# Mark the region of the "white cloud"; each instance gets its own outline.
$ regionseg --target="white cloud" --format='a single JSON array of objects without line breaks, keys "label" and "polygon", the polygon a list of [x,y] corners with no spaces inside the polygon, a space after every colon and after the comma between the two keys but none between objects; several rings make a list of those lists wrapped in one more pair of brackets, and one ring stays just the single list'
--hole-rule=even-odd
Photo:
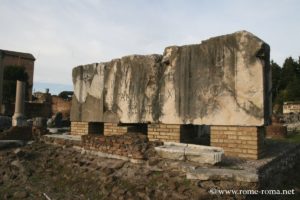
[{"label": "white cloud", "polygon": [[43,82],[71,84],[71,71],[73,67],[82,64],[104,61],[130,54],[139,54],[162,53],[165,47],[171,45],[180,45],[200,42],[211,37],[244,29],[249,30],[271,45],[271,57],[277,62],[282,63],[284,58],[288,56],[298,57],[300,55],[299,40],[300,29],[297,25],[300,20],[300,13],[298,12],[300,5],[296,0],[279,1],[257,1],[239,1],[235,0],[227,1],[209,1],[157,0],[149,1],[145,0],[109,1],[85,0],[86,1],[56,0],[49,1],[29,0],[24,1],[18,0],[0,0],[0,22],[1,26],[0,37],[0,48],[33,53],[36,59],[34,82]]}]

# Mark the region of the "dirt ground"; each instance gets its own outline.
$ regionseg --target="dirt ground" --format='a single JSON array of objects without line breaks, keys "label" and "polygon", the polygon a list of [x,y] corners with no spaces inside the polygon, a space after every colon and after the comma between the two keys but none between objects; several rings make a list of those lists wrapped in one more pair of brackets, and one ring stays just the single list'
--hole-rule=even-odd
[{"label": "dirt ground", "polygon": [[[139,199],[208,199],[236,199],[229,196],[214,196],[209,194],[207,189],[198,181],[187,180],[184,173],[172,171],[164,171],[156,167],[156,160],[149,161],[147,167],[143,164],[135,164],[125,161],[101,158],[89,155],[83,154],[71,148],[65,148],[36,142],[21,148],[8,149],[0,151],[0,199],[59,199],[67,200],[86,199],[94,200],[95,199],[130,199],[134,200]],[[294,188],[300,188],[300,174],[292,171],[285,175],[289,177],[287,182],[283,183],[285,187]],[[295,170],[299,172],[300,168],[298,163]]]}]

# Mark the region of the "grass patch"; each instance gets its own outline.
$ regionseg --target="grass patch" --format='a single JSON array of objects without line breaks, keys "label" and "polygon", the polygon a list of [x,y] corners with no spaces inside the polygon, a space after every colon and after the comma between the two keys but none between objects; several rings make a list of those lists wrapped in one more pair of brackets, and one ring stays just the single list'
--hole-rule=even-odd
[{"label": "grass patch", "polygon": [[291,143],[300,144],[300,132],[298,132],[293,134],[292,134],[285,138],[272,139],[272,140],[284,142]]},{"label": "grass patch", "polygon": [[296,134],[288,136],[286,139],[288,142],[300,144],[300,134],[298,131]]}]

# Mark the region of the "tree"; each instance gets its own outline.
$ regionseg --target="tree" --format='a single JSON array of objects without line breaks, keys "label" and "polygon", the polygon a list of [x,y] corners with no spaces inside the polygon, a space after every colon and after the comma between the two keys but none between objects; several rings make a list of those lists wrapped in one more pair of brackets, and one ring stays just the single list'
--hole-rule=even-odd
[{"label": "tree", "polygon": [[72,99],[73,91],[65,91],[61,92],[58,96],[64,99],[64,100],[68,100]]},{"label": "tree", "polygon": [[293,81],[293,77],[295,76],[298,76],[299,79],[300,73],[299,75],[298,70],[299,66],[298,68],[299,63],[296,62],[292,57],[288,57],[285,61],[282,68],[281,75],[281,79],[279,87],[280,90],[286,89],[287,86],[292,79]]},{"label": "tree", "polygon": [[3,80],[3,102],[9,102],[7,103],[13,102],[15,101],[16,89],[16,82],[17,80],[22,81],[26,83],[26,89],[25,91],[26,99],[28,99],[29,84],[28,83],[28,75],[26,72],[24,67],[23,66],[9,65],[11,66],[6,66],[5,65],[3,75],[4,73]]},{"label": "tree", "polygon": [[281,79],[281,67],[276,63],[272,60],[270,64],[272,71],[272,101],[274,102],[276,97],[278,96],[280,83]]},{"label": "tree", "polygon": [[286,93],[284,99],[286,101],[300,101],[300,80],[297,76],[293,76],[292,80],[290,81],[289,82],[286,89]]},{"label": "tree", "polygon": [[297,62],[296,60],[295,60],[291,57],[287,57],[281,69],[279,65],[278,66],[275,62],[271,61],[272,72],[273,96],[272,94],[274,104],[278,104],[282,106],[285,101],[299,101],[300,99],[300,56]]}]

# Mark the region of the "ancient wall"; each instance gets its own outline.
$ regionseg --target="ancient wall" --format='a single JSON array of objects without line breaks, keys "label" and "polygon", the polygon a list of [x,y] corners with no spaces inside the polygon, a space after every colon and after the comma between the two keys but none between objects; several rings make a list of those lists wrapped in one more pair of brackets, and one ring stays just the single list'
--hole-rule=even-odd
[{"label": "ancient wall", "polygon": [[19,66],[23,66],[28,75],[29,91],[29,100],[31,100],[32,96],[33,79],[34,73],[34,60],[21,57],[13,56],[9,55],[5,55],[3,58],[2,63],[3,61],[2,66],[3,64],[4,68],[7,66],[14,65]]},{"label": "ancient wall", "polygon": [[150,146],[150,145],[146,136],[145,135],[135,134],[128,134],[124,135],[105,136],[101,135],[83,135],[82,138],[82,146],[87,150],[96,150],[104,153],[113,154],[135,159],[145,159],[146,157],[145,155],[146,151]]},{"label": "ancient wall", "polygon": [[65,100],[63,98],[56,96],[51,96],[51,105],[52,115],[53,115],[58,112],[61,112],[63,116],[63,118],[69,118],[70,116],[71,105],[72,103],[71,101]]},{"label": "ancient wall", "polygon": [[139,55],[127,56],[104,63],[97,63],[73,68],[74,97],[72,101],[71,121],[78,122],[86,122],[143,123],[186,124],[226,125],[245,126],[261,126],[269,122],[271,107],[271,73],[269,65],[269,46],[257,37],[246,31],[242,31],[231,34],[217,37],[204,41],[200,44],[167,47],[162,55],[149,55],[145,56]]}]

